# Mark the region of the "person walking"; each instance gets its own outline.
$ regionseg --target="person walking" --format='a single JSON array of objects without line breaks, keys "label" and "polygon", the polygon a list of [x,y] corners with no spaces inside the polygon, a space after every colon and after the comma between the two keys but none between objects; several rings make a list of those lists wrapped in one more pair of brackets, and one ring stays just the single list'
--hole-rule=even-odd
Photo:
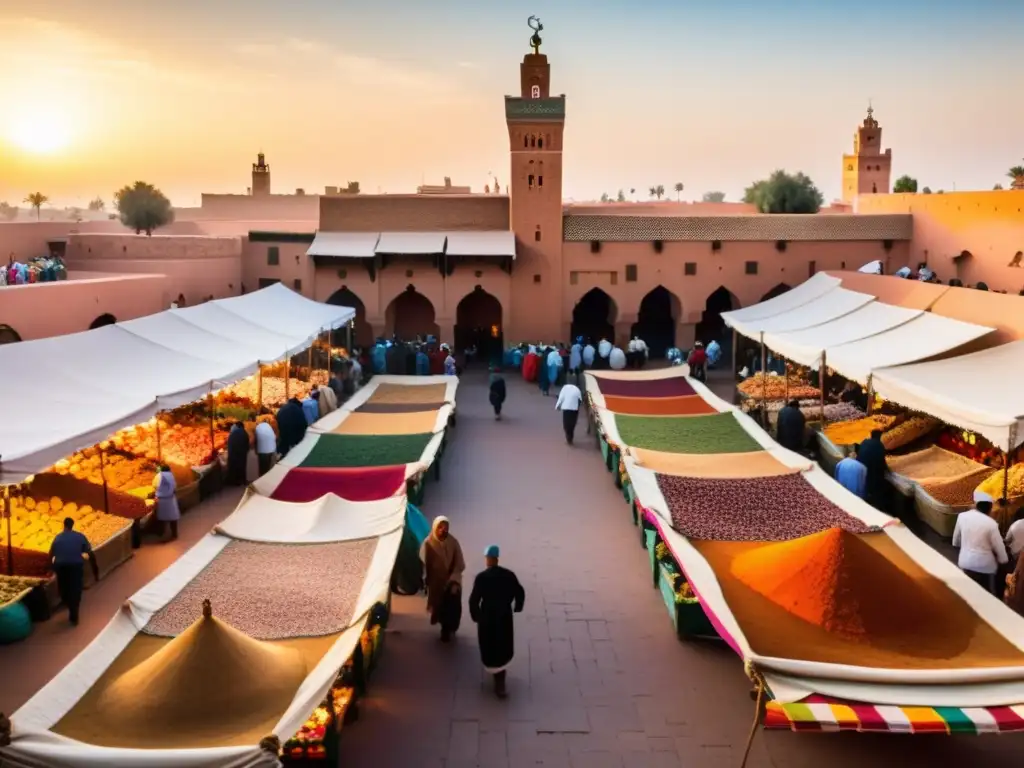
[{"label": "person walking", "polygon": [[576,385],[579,386],[581,379],[583,359],[583,337],[578,337],[570,349],[569,364],[569,370],[574,376]]},{"label": "person walking", "polygon": [[90,543],[84,534],[74,530],[74,521],[70,516],[64,519],[64,530],[53,539],[49,553],[51,568],[55,575],[60,599],[68,609],[69,620],[72,625],[77,626],[79,622],[79,612],[84,583],[84,557],[89,561],[94,580],[99,581],[98,566]]},{"label": "person walking", "polygon": [[1002,595],[1002,589],[998,589],[995,580],[1000,565],[1006,565],[1009,558],[997,523],[990,516],[994,500],[989,494],[975,490],[974,495],[974,509],[958,514],[952,539],[952,545],[960,550],[958,557],[958,566],[972,579],[986,590],[998,597]]},{"label": "person walking", "polygon": [[550,369],[547,363],[548,352],[546,348],[538,350],[538,354],[537,381],[539,389],[544,396],[548,396],[551,384],[550,373]]},{"label": "person walking", "polygon": [[485,670],[493,676],[495,694],[502,699],[507,697],[506,682],[507,669],[514,657],[514,613],[522,612],[525,601],[525,592],[514,572],[499,565],[500,551],[498,545],[489,545],[484,553],[486,568],[476,576],[469,600],[470,617],[477,625],[478,642],[481,660]]},{"label": "person walking", "polygon": [[431,532],[420,547],[420,558],[424,565],[427,597],[427,607],[432,625],[440,624],[442,642],[448,642],[459,627],[461,619],[462,580],[465,564],[460,542],[449,533],[450,525],[448,518],[439,515],[433,522]]},{"label": "person walking", "polygon": [[156,504],[156,518],[161,524],[161,534],[165,542],[178,539],[178,522],[180,518],[180,510],[176,496],[176,480],[168,465],[162,463],[154,480]]},{"label": "person walking", "polygon": [[707,355],[702,343],[703,342],[697,341],[687,357],[687,364],[690,369],[690,377],[705,384],[707,380]]},{"label": "person walking", "polygon": [[506,383],[498,367],[492,368],[489,384],[489,401],[494,410],[496,420],[501,420],[501,413],[503,404],[506,398]]},{"label": "person walking", "polygon": [[273,427],[267,421],[261,421],[256,426],[254,432],[255,451],[257,456],[258,468],[258,476],[262,477],[271,469],[277,446],[277,439]]},{"label": "person walking", "polygon": [[556,410],[562,411],[562,422],[567,444],[573,445],[574,433],[578,419],[580,405],[582,401],[582,393],[576,385],[567,383],[560,390],[556,403]]}]

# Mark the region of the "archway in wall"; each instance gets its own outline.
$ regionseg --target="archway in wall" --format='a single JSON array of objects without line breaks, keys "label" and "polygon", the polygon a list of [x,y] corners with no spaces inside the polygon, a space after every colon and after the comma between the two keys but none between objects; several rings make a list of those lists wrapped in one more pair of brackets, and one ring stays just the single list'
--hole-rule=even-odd
[{"label": "archway in wall", "polygon": [[637,322],[632,325],[631,334],[640,338],[647,344],[650,358],[663,358],[668,349],[675,346],[676,326],[681,314],[681,306],[679,300],[667,289],[659,285],[646,294],[640,304]]},{"label": "archway in wall", "polygon": [[[366,347],[371,346],[374,340],[372,327],[366,320],[365,306],[358,296],[344,285],[340,289],[334,292],[328,299],[326,303],[330,305],[353,308],[356,312],[354,320],[353,337],[354,346]],[[344,346],[347,332],[343,328],[334,332],[331,343],[335,346]]]},{"label": "archway in wall", "polygon": [[707,345],[713,340],[717,340],[721,346],[723,359],[728,359],[732,351],[732,333],[726,326],[721,314],[741,308],[737,298],[725,286],[721,286],[707,296],[701,319],[695,329],[695,339],[700,341]]},{"label": "archway in wall", "polygon": [[454,328],[454,350],[462,351],[476,345],[477,351],[477,359],[492,362],[496,360],[500,363],[503,346],[502,307],[498,299],[478,285],[458,303],[456,314],[456,324]]},{"label": "archway in wall", "polygon": [[764,302],[777,297],[791,290],[791,286],[781,282],[761,297],[760,302]]},{"label": "archway in wall", "polygon": [[112,314],[106,313],[99,316],[90,324],[89,328],[90,330],[99,328],[110,325],[116,324],[117,320]]},{"label": "archway in wall", "polygon": [[396,335],[401,339],[412,340],[419,336],[424,338],[428,335],[439,335],[439,328],[435,321],[435,310],[430,300],[424,295],[416,291],[414,285],[410,285],[391,301],[385,312],[386,331],[389,336]]},{"label": "archway in wall", "polygon": [[581,336],[595,345],[603,338],[614,342],[614,324],[617,313],[617,308],[611,297],[605,292],[597,287],[587,292],[575,305],[572,316],[571,331],[572,341]]},{"label": "archway in wall", "polygon": [[11,326],[4,324],[0,324],[0,344],[16,343],[22,341],[20,336]]}]

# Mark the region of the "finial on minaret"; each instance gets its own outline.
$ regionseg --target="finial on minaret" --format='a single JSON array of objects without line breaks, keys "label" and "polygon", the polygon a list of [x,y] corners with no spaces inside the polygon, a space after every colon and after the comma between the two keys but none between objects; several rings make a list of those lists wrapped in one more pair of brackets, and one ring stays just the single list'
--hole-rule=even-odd
[{"label": "finial on minaret", "polygon": [[212,605],[210,599],[204,599],[202,603],[202,614],[204,618],[208,619],[212,617]]},{"label": "finial on minaret", "polygon": [[528,19],[528,26],[533,30],[533,34],[530,40],[530,44],[533,49],[533,54],[539,54],[539,50],[542,43],[542,39],[539,34],[543,29],[543,26],[538,16],[530,16]]},{"label": "finial on minaret", "polygon": [[869,103],[868,107],[867,112],[868,117],[871,118],[873,115],[873,107],[872,100],[873,99],[869,98]]}]

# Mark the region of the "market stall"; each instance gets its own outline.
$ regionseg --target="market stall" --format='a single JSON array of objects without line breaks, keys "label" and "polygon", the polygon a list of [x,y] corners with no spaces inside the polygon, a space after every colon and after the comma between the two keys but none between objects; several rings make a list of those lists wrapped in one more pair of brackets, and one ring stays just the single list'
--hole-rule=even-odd
[{"label": "market stall", "polygon": [[340,410],[345,411],[400,413],[405,409],[414,408],[418,410],[436,408],[446,404],[454,406],[459,382],[458,377],[441,375],[422,376],[376,375],[341,406]]}]

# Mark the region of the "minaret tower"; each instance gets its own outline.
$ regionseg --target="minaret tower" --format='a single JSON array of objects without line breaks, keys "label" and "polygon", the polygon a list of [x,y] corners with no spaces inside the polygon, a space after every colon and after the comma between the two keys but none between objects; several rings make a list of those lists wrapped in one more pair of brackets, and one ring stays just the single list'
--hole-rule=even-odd
[{"label": "minaret tower", "polygon": [[881,150],[882,130],[873,116],[873,108],[869,105],[866,117],[854,135],[853,154],[843,155],[843,201],[851,204],[855,202],[858,195],[875,194],[884,194],[890,192],[891,168],[891,149]]},{"label": "minaret tower", "polygon": [[252,165],[252,179],[251,192],[253,196],[269,196],[271,193],[271,184],[270,167],[265,161],[264,153],[260,152],[258,155],[257,162]]},{"label": "minaret tower", "polygon": [[511,171],[509,185],[511,227],[516,235],[517,256],[512,275],[512,293],[515,298],[510,313],[506,335],[516,338],[541,338],[563,324],[562,288],[564,281],[562,273],[562,159],[565,112],[565,95],[552,96],[550,92],[550,67],[546,54],[540,53],[542,25],[537,17],[530,17],[528,24],[534,33],[529,41],[533,51],[525,55],[520,66],[520,96],[505,96],[505,110],[510,142]]}]

